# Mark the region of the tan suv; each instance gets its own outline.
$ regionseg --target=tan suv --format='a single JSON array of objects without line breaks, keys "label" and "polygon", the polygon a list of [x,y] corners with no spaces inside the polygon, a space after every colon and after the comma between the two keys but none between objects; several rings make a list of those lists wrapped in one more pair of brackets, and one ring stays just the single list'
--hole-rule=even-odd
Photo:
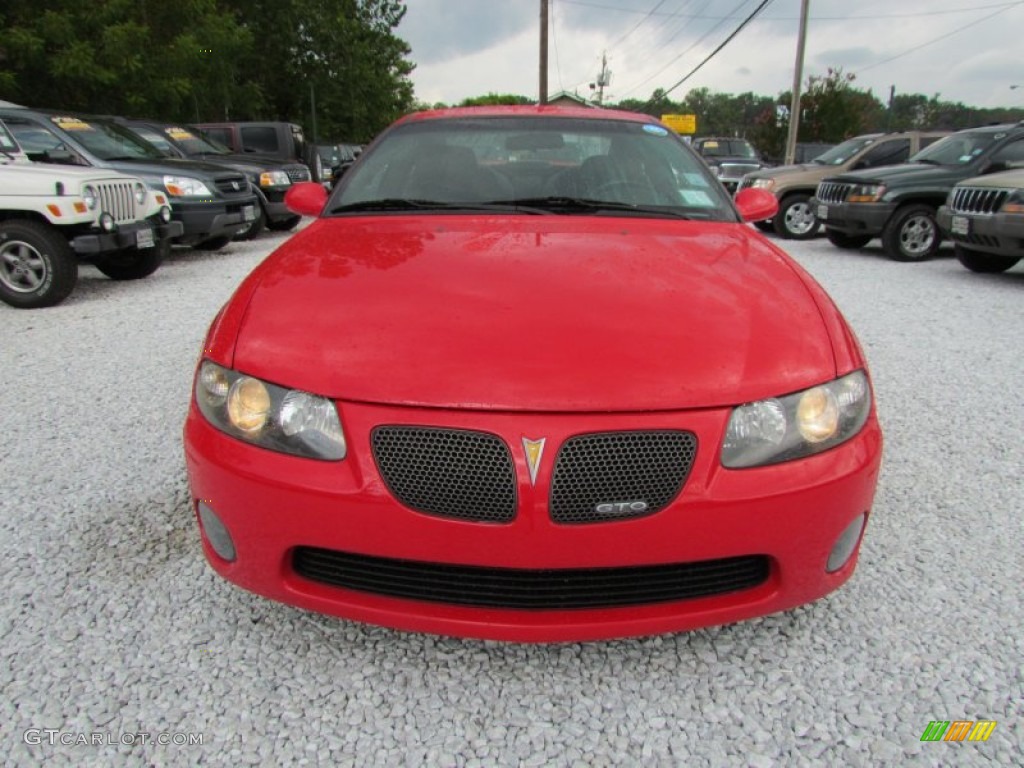
[{"label": "tan suv", "polygon": [[772,220],[758,223],[759,228],[768,231],[772,230],[782,237],[793,239],[809,239],[817,234],[820,223],[808,202],[822,179],[842,172],[904,163],[909,157],[930,144],[948,135],[949,131],[922,132],[910,132],[865,134],[843,142],[806,164],[775,167],[751,173],[744,177],[738,189],[753,187],[770,190],[779,200],[779,211]]}]

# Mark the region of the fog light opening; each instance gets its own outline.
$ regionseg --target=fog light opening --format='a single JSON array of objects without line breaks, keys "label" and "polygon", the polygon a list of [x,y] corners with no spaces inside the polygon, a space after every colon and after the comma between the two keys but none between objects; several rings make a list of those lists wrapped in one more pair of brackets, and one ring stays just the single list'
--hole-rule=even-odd
[{"label": "fog light opening", "polygon": [[831,573],[841,569],[855,552],[866,522],[866,512],[858,516],[845,528],[836,541],[826,563],[826,571]]},{"label": "fog light opening", "polygon": [[115,222],[113,217],[108,213],[101,214],[99,222],[102,229],[107,232],[112,232],[115,228]]},{"label": "fog light opening", "polygon": [[234,544],[229,532],[223,523],[208,504],[200,499],[197,503],[198,513],[203,532],[212,549],[222,559],[232,563],[236,558],[236,552]]}]

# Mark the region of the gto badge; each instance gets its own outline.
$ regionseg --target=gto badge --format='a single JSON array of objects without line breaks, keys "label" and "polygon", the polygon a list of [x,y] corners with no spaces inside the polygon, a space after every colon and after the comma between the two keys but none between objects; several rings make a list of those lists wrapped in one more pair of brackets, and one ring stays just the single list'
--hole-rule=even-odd
[{"label": "gto badge", "polygon": [[535,485],[536,478],[546,439],[533,440],[523,437],[522,441],[530,478],[531,485]]},{"label": "gto badge", "polygon": [[595,508],[595,512],[602,515],[623,514],[633,513],[638,514],[648,511],[648,506],[647,502],[640,500],[641,501],[604,503],[598,504]]}]

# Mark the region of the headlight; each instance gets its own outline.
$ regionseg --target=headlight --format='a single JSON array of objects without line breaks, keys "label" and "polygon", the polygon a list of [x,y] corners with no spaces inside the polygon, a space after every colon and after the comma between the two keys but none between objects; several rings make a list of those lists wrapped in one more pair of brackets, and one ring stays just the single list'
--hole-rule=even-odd
[{"label": "headlight", "polygon": [[335,406],[331,400],[302,391],[283,388],[223,367],[207,360],[200,365],[195,384],[195,398],[201,412],[211,424],[229,435],[267,449],[305,457],[328,460],[342,460],[346,454],[346,442]]},{"label": "headlight", "polygon": [[90,185],[86,185],[82,191],[82,196],[85,203],[89,210],[95,210],[97,205],[98,199],[97,189]]},{"label": "headlight", "polygon": [[834,381],[783,397],[759,401],[735,408],[730,416],[722,449],[722,465],[731,468],[744,468],[777,463],[805,457],[836,446],[856,435],[864,425],[870,412],[871,398],[867,377],[864,371],[856,371]]},{"label": "headlight", "polygon": [[289,186],[291,182],[286,172],[282,171],[271,171],[261,173],[259,184],[261,187],[280,186]]},{"label": "headlight", "polygon": [[750,186],[754,188],[764,189],[770,191],[775,187],[775,180],[770,178],[759,178],[753,180]]},{"label": "headlight", "polygon": [[1020,214],[1024,213],[1024,190],[1019,189],[1012,192],[1007,198],[1000,211],[1004,213]]},{"label": "headlight", "polygon": [[855,185],[845,200],[852,203],[877,202],[882,198],[887,188],[881,184],[862,184]]},{"label": "headlight", "polygon": [[141,184],[136,184],[134,188],[134,193],[136,201],[140,205],[144,204],[146,200],[147,191],[145,186]]},{"label": "headlight", "polygon": [[212,197],[211,193],[208,187],[200,180],[188,177],[165,175],[163,178],[163,183],[169,194],[175,197]]}]

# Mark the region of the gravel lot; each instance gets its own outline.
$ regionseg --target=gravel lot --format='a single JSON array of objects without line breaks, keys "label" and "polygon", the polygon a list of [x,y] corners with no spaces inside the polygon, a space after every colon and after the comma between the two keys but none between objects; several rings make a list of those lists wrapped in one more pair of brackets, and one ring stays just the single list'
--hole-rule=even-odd
[{"label": "gravel lot", "polygon": [[[59,308],[19,312],[1,305],[0,402],[4,448],[0,466],[0,574],[8,594],[0,609],[0,750],[5,765],[354,765],[421,766],[784,765],[1021,764],[1024,759],[1024,620],[1021,609],[1024,418],[1021,310],[1024,305],[1024,265],[997,277],[969,274],[948,253],[928,263],[904,265],[887,260],[877,248],[845,254],[822,240],[784,244],[829,290],[852,322],[872,364],[887,446],[881,485],[857,573],[845,588],[810,607],[734,626],[630,641],[534,646],[458,640],[395,632],[301,612],[242,592],[216,577],[204,562],[188,501],[180,437],[192,370],[207,324],[241,278],[285,236],[275,235],[210,254],[181,250],[149,280],[118,284],[85,267],[77,291]],[[920,743],[930,720],[998,720],[987,743]],[[157,745],[158,733],[202,734],[203,745]],[[55,729],[67,735],[33,737],[26,729]],[[60,744],[93,736],[100,744]]]}]

